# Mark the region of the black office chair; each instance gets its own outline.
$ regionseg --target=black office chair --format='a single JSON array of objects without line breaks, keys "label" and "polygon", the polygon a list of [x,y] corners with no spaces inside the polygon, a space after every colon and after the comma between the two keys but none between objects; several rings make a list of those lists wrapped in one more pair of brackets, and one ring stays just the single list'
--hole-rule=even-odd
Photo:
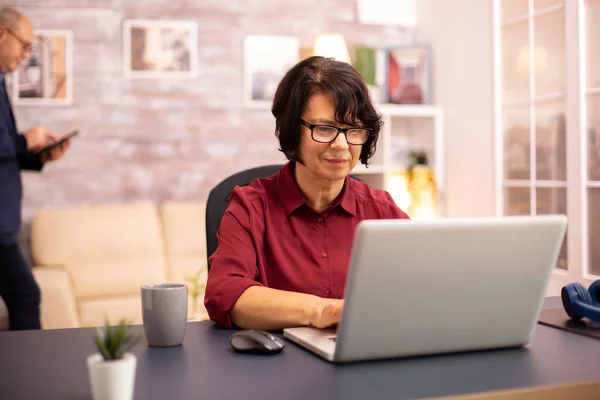
[{"label": "black office chair", "polygon": [[[210,271],[210,262],[207,261],[217,248],[218,244],[217,232],[228,205],[231,193],[235,186],[247,186],[253,179],[268,177],[278,172],[284,165],[271,165],[256,167],[235,173],[222,181],[210,191],[206,206],[205,224],[206,228],[207,262],[207,270]],[[358,177],[351,175],[352,178],[362,181]]]},{"label": "black office chair", "polygon": [[[205,220],[206,230],[207,258],[213,254],[218,245],[217,232],[228,205],[231,193],[235,186],[247,186],[253,179],[268,177],[278,172],[284,165],[267,165],[253,168],[238,172],[228,177],[222,181],[210,191],[207,202]],[[207,259],[207,264],[208,270],[210,270],[210,264]]]}]

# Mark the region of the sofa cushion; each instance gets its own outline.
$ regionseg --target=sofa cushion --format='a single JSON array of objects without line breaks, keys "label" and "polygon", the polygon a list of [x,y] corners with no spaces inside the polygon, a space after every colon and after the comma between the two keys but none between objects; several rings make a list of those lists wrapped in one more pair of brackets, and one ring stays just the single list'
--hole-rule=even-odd
[{"label": "sofa cushion", "polygon": [[103,325],[107,318],[112,325],[118,324],[122,318],[133,324],[142,324],[141,294],[136,295],[109,297],[94,299],[87,299],[79,301],[79,314],[82,327],[90,327]]},{"label": "sofa cushion", "polygon": [[[205,284],[207,277],[207,258],[205,227],[205,217],[206,207],[204,203],[188,201],[167,201],[162,204],[160,209],[169,273],[168,278],[171,282],[184,283],[191,287],[191,283],[187,281],[185,277],[190,277],[200,271],[200,281]],[[201,318],[207,314],[203,304],[204,290],[201,290],[196,303],[197,314],[194,315],[192,303],[190,299],[190,314],[195,318]]]},{"label": "sofa cushion", "polygon": [[59,265],[67,272],[71,279],[75,295],[78,299],[109,296],[139,295],[140,285],[165,282],[166,276],[166,262],[160,223],[156,207],[148,201],[124,204],[94,205],[64,208],[44,209],[40,210],[32,221],[31,234],[31,245],[32,255],[36,265]]},{"label": "sofa cushion", "polygon": [[204,202],[168,201],[161,205],[160,211],[164,234],[169,275],[168,279],[173,282],[184,283],[185,277],[194,275],[198,270],[202,270],[201,279],[206,279],[206,258],[205,213],[206,208]]}]

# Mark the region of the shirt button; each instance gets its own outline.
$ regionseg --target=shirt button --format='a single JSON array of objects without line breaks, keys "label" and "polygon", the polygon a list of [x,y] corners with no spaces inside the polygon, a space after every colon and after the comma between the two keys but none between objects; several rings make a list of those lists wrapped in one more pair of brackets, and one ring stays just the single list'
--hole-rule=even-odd
[{"label": "shirt button", "polygon": [[322,255],[323,258],[327,258],[328,256],[329,255],[325,252],[323,252]]},{"label": "shirt button", "polygon": [[331,290],[327,289],[326,288],[325,292],[328,296],[329,295],[331,294]]},{"label": "shirt button", "polygon": [[319,217],[318,220],[319,222],[323,222],[324,220],[324,218],[323,217]]}]

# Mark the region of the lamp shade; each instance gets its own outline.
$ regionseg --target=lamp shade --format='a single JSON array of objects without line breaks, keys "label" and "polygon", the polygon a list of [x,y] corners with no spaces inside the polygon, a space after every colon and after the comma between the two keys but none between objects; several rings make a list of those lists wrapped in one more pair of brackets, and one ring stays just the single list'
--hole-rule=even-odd
[{"label": "lamp shade", "polygon": [[324,34],[320,34],[315,41],[313,49],[313,55],[327,57],[337,59],[335,60],[350,63],[351,61],[349,52],[344,39],[342,35],[337,33],[328,33]]}]

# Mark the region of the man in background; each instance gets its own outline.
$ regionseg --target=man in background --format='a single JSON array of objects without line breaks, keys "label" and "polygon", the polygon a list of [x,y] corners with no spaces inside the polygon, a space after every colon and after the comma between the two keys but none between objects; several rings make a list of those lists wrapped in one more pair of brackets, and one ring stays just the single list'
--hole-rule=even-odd
[{"label": "man in background", "polygon": [[5,75],[17,70],[22,62],[29,57],[34,39],[34,31],[31,22],[17,10],[3,7],[0,11],[0,294],[7,306],[9,318],[9,330],[40,329],[40,291],[29,266],[19,247],[17,238],[21,225],[22,188],[20,170],[31,170],[40,171],[46,162],[60,159],[69,146],[67,141],[49,151],[39,152],[58,138],[55,134],[41,127],[34,127],[22,134],[18,133],[11,105],[6,90]]}]

